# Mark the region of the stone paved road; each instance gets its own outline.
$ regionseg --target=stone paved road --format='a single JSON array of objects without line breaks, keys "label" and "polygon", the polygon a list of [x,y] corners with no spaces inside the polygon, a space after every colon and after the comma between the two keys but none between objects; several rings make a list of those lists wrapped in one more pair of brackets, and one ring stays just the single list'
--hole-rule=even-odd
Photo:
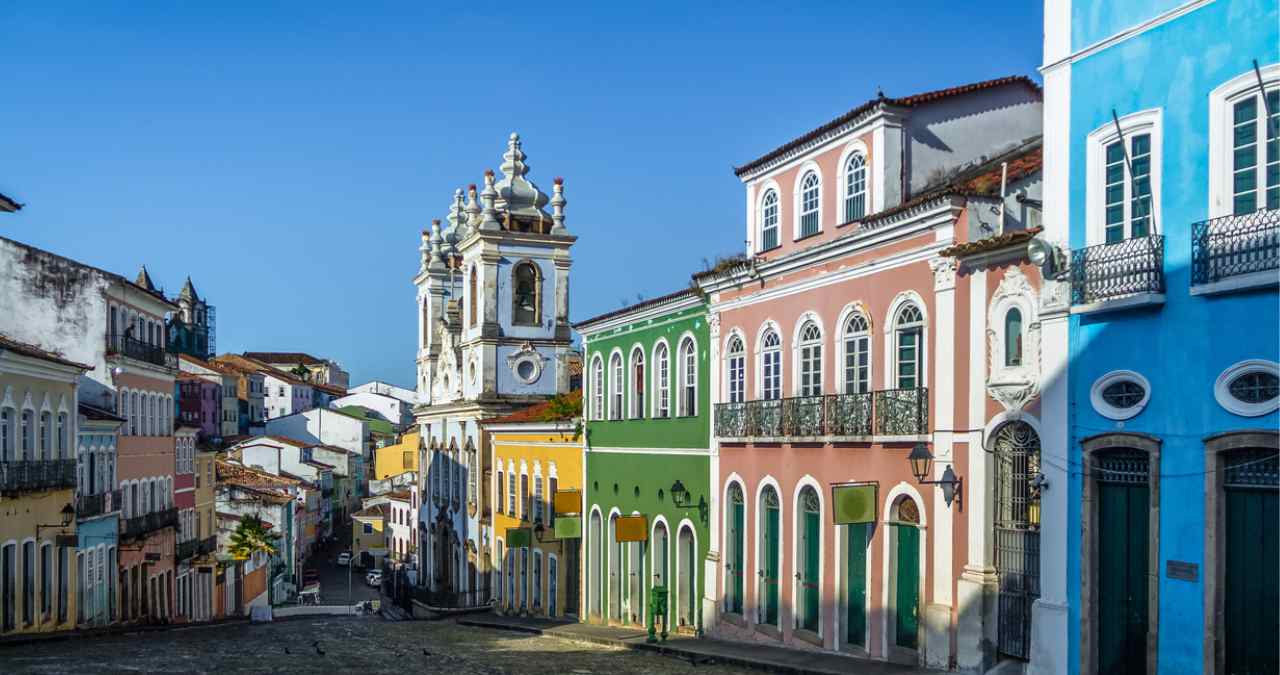
[{"label": "stone paved road", "polygon": [[[375,618],[323,618],[254,625],[239,624],[140,634],[81,639],[0,648],[0,672],[6,675],[72,673],[208,673],[212,674],[313,673],[327,675],[389,673],[446,673],[450,675],[548,674],[593,675],[623,675],[661,673],[713,675],[752,672],[723,666],[694,665],[673,658],[540,636],[458,626],[451,622],[390,622]],[[318,638],[324,656],[317,654],[310,643]]]}]

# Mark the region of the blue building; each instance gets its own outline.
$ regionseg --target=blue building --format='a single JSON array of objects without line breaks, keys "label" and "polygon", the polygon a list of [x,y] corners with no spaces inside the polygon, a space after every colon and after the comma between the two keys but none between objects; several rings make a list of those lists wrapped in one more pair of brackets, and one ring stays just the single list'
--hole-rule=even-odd
[{"label": "blue building", "polygon": [[1045,440],[1044,530],[1056,530],[1042,542],[1046,568],[1036,631],[1066,630],[1056,645],[1041,640],[1038,666],[1050,672],[1107,673],[1277,672],[1278,594],[1277,409],[1280,405],[1280,313],[1280,16],[1276,0],[1045,0],[1045,230],[1038,244],[1046,278],[1044,328],[1046,357],[1045,418],[1054,420]]},{"label": "blue building", "polygon": [[81,402],[78,407],[77,446],[76,533],[78,539],[78,549],[76,554],[77,625],[98,626],[111,624],[119,620],[118,549],[119,514],[122,502],[122,491],[117,488],[117,441],[119,429],[124,420],[109,411]]}]

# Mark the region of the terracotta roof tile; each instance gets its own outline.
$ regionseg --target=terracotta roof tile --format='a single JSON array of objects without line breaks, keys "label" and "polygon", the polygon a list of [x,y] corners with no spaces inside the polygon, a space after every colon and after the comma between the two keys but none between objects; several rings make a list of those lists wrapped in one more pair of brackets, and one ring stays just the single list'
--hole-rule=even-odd
[{"label": "terracotta roof tile", "polygon": [[267,363],[285,363],[307,365],[316,365],[323,364],[324,360],[318,358],[305,353],[295,352],[243,352],[242,356],[250,359]]},{"label": "terracotta roof tile", "polygon": [[942,250],[938,255],[953,257],[961,257],[998,250],[1024,244],[1032,239],[1044,229],[1040,227],[1036,227],[1023,230],[1016,230],[974,241],[958,244]]},{"label": "terracotta roof tile", "polygon": [[[480,420],[483,425],[525,423],[568,422],[570,418],[563,417],[555,419],[547,419],[553,405],[553,400],[548,400],[524,408],[505,416]],[[575,390],[563,395],[568,402],[581,402],[583,390]]]}]

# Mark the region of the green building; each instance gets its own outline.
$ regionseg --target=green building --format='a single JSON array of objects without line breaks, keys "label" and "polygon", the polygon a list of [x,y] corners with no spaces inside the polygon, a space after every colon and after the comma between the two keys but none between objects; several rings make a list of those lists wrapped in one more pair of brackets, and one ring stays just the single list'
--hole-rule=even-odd
[{"label": "green building", "polygon": [[703,584],[708,552],[712,548],[713,492],[711,485],[709,353],[711,348],[705,301],[695,289],[688,289],[587,320],[574,327],[582,334],[585,356],[585,463],[583,616],[588,622],[646,626],[649,601],[656,587],[667,593],[666,625],[675,630],[701,632],[703,605],[713,603]]}]

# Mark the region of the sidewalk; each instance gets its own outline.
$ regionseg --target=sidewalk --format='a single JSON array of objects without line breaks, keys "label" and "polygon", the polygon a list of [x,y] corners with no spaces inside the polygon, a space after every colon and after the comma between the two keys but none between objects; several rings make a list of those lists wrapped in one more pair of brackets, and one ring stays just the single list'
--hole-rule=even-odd
[{"label": "sidewalk", "polygon": [[550,636],[568,640],[649,651],[692,661],[697,664],[712,662],[796,675],[846,675],[850,673],[870,675],[928,674],[940,672],[825,652],[814,652],[768,645],[671,635],[665,643],[646,644],[647,633],[637,629],[554,621],[545,619],[482,615],[457,620],[458,625],[505,630]]}]

